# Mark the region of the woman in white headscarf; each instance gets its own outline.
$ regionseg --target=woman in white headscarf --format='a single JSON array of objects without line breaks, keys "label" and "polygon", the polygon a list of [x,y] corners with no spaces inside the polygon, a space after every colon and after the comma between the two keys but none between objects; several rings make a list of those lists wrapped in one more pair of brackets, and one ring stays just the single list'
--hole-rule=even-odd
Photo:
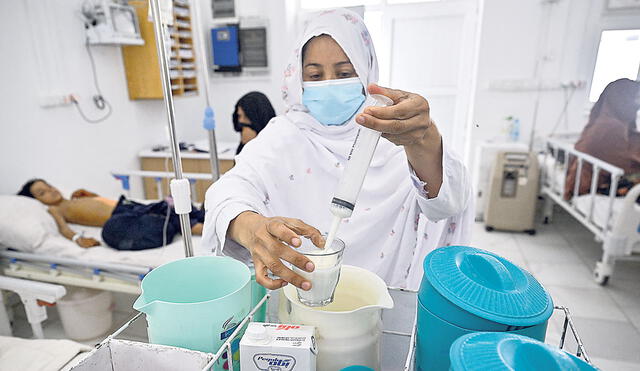
[{"label": "woman in white headscarf", "polygon": [[[286,267],[281,259],[309,272],[314,269],[313,263],[294,250],[301,245],[300,236],[307,236],[319,247],[324,243],[319,230],[327,232],[332,217],[329,206],[347,160],[347,156],[360,124],[383,133],[374,155],[352,216],[344,221],[337,236],[345,242],[344,263],[360,266],[381,276],[389,285],[416,288],[422,276],[422,261],[427,253],[438,247],[468,242],[472,214],[470,181],[464,165],[442,142],[437,126],[430,117],[428,101],[417,94],[377,86],[378,68],[376,56],[370,36],[361,18],[350,10],[336,9],[320,12],[311,17],[284,73],[283,98],[287,106],[286,114],[275,117],[256,139],[250,142],[236,158],[236,166],[211,187],[206,194],[206,218],[202,243],[224,253],[255,264],[257,282],[270,289],[282,287],[289,282],[307,291],[312,284]],[[369,94],[383,94],[395,101],[391,107],[372,107]],[[279,279],[269,278],[269,270]]]}]

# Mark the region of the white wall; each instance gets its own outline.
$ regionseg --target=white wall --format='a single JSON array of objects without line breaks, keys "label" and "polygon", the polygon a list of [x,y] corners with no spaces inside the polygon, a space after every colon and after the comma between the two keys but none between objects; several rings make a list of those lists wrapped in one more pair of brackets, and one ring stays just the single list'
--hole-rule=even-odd
[{"label": "white wall", "polygon": [[[535,64],[537,59],[543,59],[540,63],[540,79],[545,83],[558,83],[573,80],[584,80],[587,84],[575,92],[568,106],[569,126],[565,127],[564,120],[560,123],[558,131],[567,131],[579,132],[586,123],[589,107],[588,96],[601,28],[640,27],[640,17],[637,12],[622,11],[616,12],[606,12],[604,0],[559,0],[551,4],[541,0],[485,0],[479,58],[474,120],[473,143],[493,137],[505,126],[505,116],[519,117],[521,124],[521,140],[528,143],[537,93],[533,91],[500,91],[490,88],[490,84],[499,80],[512,79],[535,81]],[[536,130],[536,138],[550,133],[560,115],[564,104],[564,95],[561,89],[541,91]],[[546,43],[538,47],[539,38],[543,36],[548,21],[549,35]]]},{"label": "white wall", "polygon": [[[4,175],[0,180],[0,194],[14,193],[25,180],[32,177],[43,177],[64,190],[84,187],[114,198],[120,193],[119,184],[109,176],[112,169],[139,169],[137,153],[141,150],[167,141],[164,107],[162,100],[142,101],[131,101],[128,97],[125,75],[120,48],[111,46],[93,47],[95,59],[103,94],[113,105],[113,115],[100,124],[87,124],[80,117],[73,106],[41,108],[38,99],[43,89],[78,94],[84,109],[94,118],[101,113],[93,109],[90,99],[94,92],[89,61],[84,46],[84,32],[78,14],[82,0],[0,1],[0,80],[3,84],[0,94],[1,121],[0,148],[1,167]],[[226,80],[212,79],[212,100],[217,120],[219,141],[237,141],[238,137],[231,126],[231,114],[235,103],[242,94],[252,90],[260,90],[266,92],[280,113],[282,109],[279,91],[281,71],[288,53],[288,44],[280,35],[288,35],[284,0],[264,2],[259,0],[238,0],[238,16],[255,15],[270,18],[271,32],[269,36],[271,64],[271,73],[261,79],[246,82],[233,78]],[[183,142],[207,138],[201,126],[204,99],[202,94],[197,97],[175,98],[178,139]],[[47,49],[49,58],[43,69],[38,68],[35,44],[42,44],[43,34],[46,41],[39,49]],[[211,16],[208,1],[200,1],[206,11],[202,16],[204,29],[208,27]],[[45,23],[33,14],[48,16]],[[41,39],[34,43],[32,34]],[[47,76],[40,76],[40,71],[45,71]]]},{"label": "white wall", "polygon": [[[43,177],[66,190],[85,187],[109,196],[116,196],[121,188],[108,174],[113,169],[138,169],[137,152],[167,140],[163,101],[129,101],[120,48],[107,46],[93,48],[102,89],[114,108],[113,115],[103,123],[92,125],[82,121],[74,107],[40,108],[38,98],[43,89],[79,94],[84,109],[94,117],[97,113],[88,100],[94,92],[88,58],[84,49],[84,34],[77,14],[82,0],[27,0],[0,2],[0,80],[3,84],[0,94],[0,159],[4,176],[0,180],[0,194],[13,193],[26,179],[36,176]],[[472,132],[474,143],[494,136],[504,126],[504,117],[511,115],[521,119],[523,140],[527,140],[532,119],[536,92],[508,92],[491,90],[490,83],[504,79],[533,79],[535,61],[539,56],[537,44],[545,6],[550,8],[550,37],[541,54],[549,57],[541,66],[542,81],[590,80],[600,28],[624,23],[638,27],[638,15],[621,12],[603,15],[604,0],[559,0],[555,5],[542,5],[542,0],[485,0],[479,63],[474,120],[477,125]],[[297,0],[237,0],[237,14],[242,17],[257,16],[267,18],[269,25],[270,72],[262,77],[244,78],[211,77],[212,99],[218,126],[218,141],[238,141],[231,124],[232,107],[240,96],[251,90],[260,90],[267,94],[280,114],[284,108],[280,97],[281,75],[295,37]],[[193,141],[207,137],[201,126],[203,100],[201,96],[175,99],[178,137],[182,141]],[[547,133],[557,120],[563,105],[562,90],[541,92],[537,129],[540,134]],[[575,93],[569,105],[570,129],[580,130],[586,121],[588,85]],[[45,70],[50,76],[40,77],[32,34],[47,35],[45,45],[54,57]],[[210,1],[201,0],[204,36],[208,38],[211,21]],[[27,15],[27,6],[35,6],[48,17],[46,22]]]}]

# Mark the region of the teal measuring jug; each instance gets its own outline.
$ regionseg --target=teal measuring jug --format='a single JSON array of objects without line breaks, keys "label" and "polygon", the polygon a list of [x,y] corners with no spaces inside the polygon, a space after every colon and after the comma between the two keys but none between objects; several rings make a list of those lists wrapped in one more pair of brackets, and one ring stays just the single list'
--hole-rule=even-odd
[{"label": "teal measuring jug", "polygon": [[[142,293],[132,307],[146,314],[148,335],[150,343],[180,347],[204,352],[215,353],[219,348],[232,334],[244,317],[249,313],[251,304],[251,274],[249,269],[244,263],[228,257],[202,256],[182,259],[158,267],[145,276],[142,282]],[[235,369],[239,363],[238,346],[240,335],[232,343]],[[215,365],[214,370],[228,370],[227,359],[230,355],[226,355]]]}]

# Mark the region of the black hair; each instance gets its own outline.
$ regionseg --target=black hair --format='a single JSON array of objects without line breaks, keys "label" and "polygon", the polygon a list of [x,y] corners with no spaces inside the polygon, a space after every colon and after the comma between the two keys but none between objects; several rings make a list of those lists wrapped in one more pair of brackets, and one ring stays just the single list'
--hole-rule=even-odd
[{"label": "black hair", "polygon": [[35,178],[28,181],[23,185],[21,189],[17,194],[17,195],[24,196],[32,198],[36,198],[35,197],[31,191],[31,186],[35,183],[39,181],[48,184],[45,180],[37,178]]},{"label": "black hair", "polygon": [[251,122],[250,128],[259,133],[275,115],[275,111],[266,95],[260,92],[255,91],[246,94],[237,101],[233,114],[233,123],[235,131],[239,132],[242,130],[242,126],[238,121],[237,108],[241,107],[247,117]]}]

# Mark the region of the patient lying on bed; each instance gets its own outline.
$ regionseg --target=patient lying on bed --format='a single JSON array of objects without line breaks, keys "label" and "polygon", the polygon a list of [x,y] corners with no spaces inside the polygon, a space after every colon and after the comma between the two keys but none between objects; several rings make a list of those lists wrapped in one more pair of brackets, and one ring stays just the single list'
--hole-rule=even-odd
[{"label": "patient lying on bed", "polygon": [[[100,242],[92,238],[86,238],[75,232],[69,227],[68,223],[90,226],[102,227],[102,238],[109,246],[119,250],[139,250],[158,247],[171,242],[176,234],[180,232],[180,220],[173,208],[164,201],[148,204],[140,204],[127,199],[122,195],[119,200],[108,199],[83,189],[73,192],[70,200],[65,199],[57,189],[41,179],[33,179],[26,183],[18,194],[36,199],[49,207],[48,211],[55,220],[61,235],[82,247],[87,248],[100,245]],[[201,235],[204,219],[204,210],[200,210],[194,207],[190,214],[191,230],[193,234]]]},{"label": "patient lying on bed", "polygon": [[[624,170],[624,176],[619,181],[616,191],[618,196],[623,196],[636,184],[640,184],[640,134],[636,124],[637,112],[640,108],[640,82],[624,79],[620,79],[608,84],[591,110],[589,121],[575,147],[579,151],[586,153]],[[565,185],[565,199],[569,200],[573,195],[576,181],[579,181],[578,195],[590,193],[592,178],[592,165],[585,162],[578,177],[577,173],[578,162],[575,158],[571,158]],[[602,171],[597,182],[597,192],[608,195],[611,182],[610,176]]]}]

